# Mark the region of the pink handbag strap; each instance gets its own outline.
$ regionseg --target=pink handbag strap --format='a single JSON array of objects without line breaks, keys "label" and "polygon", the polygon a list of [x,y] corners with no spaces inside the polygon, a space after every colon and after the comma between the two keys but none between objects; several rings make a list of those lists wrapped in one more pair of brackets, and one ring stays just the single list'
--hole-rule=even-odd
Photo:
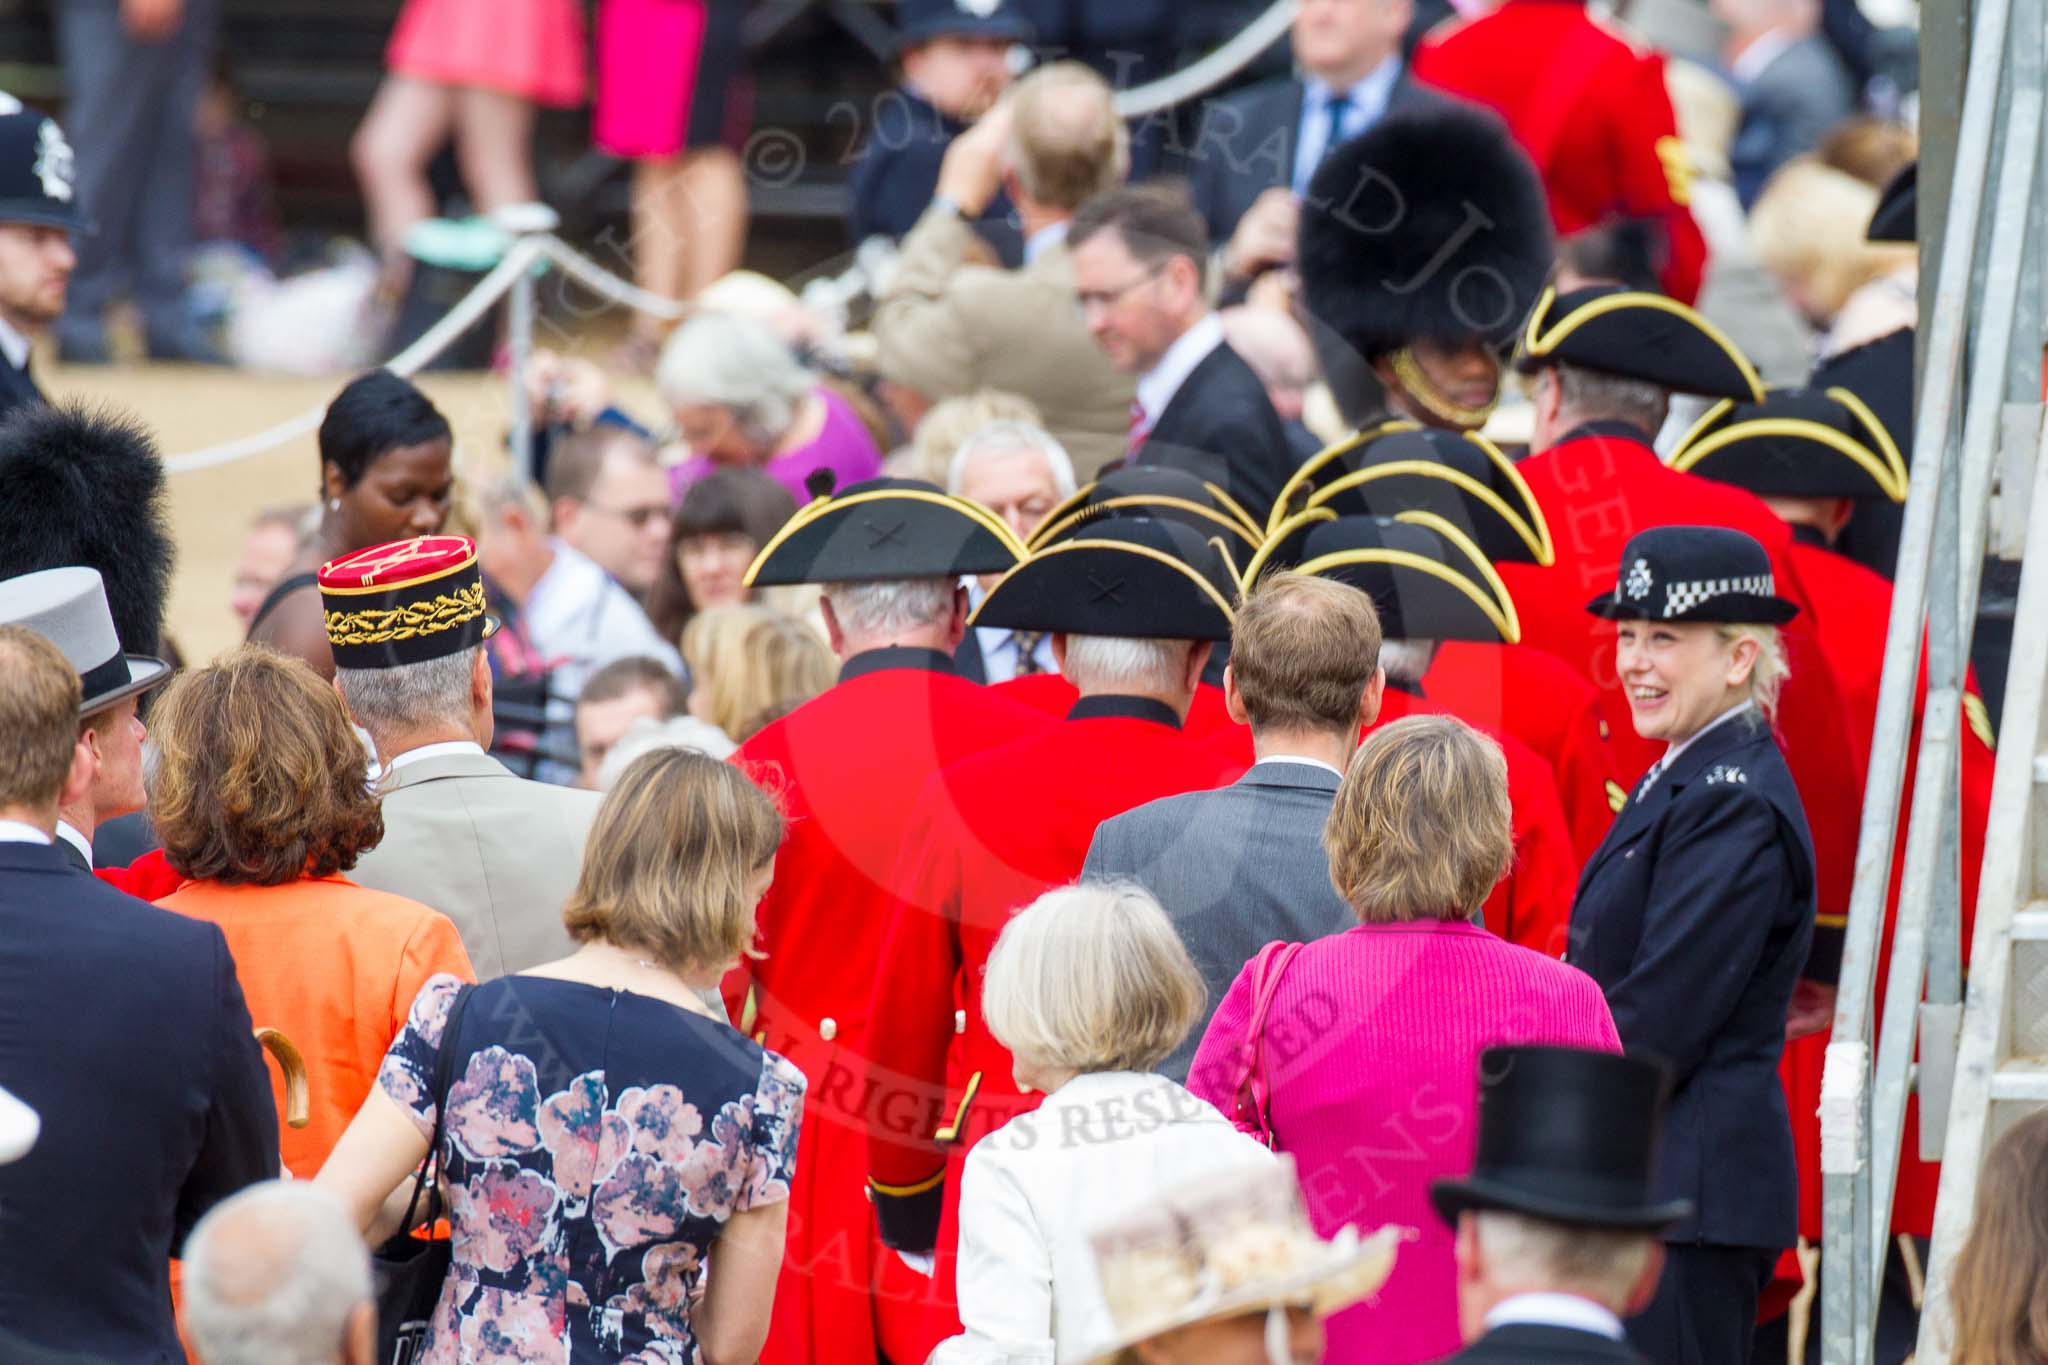
[{"label": "pink handbag strap", "polygon": [[1277,1141],[1269,1120],[1270,1089],[1263,1075],[1263,1036],[1272,1001],[1284,972],[1305,945],[1301,943],[1273,942],[1264,947],[1253,960],[1253,1007],[1242,1046],[1238,1079],[1235,1088],[1237,1127],[1260,1139],[1268,1148],[1277,1149]]}]

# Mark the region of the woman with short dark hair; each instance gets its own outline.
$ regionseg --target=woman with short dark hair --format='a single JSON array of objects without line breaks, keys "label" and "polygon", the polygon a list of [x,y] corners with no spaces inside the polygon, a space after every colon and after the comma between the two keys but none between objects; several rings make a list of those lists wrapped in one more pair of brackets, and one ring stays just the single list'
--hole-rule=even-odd
[{"label": "woman with short dark hair", "polygon": [[284,1165],[300,1179],[314,1175],[375,1081],[384,1051],[402,1027],[413,996],[437,972],[470,979],[474,972],[453,922],[419,902],[358,886],[343,875],[384,835],[378,801],[365,782],[365,753],[334,690],[302,663],[260,646],[244,645],[205,667],[181,674],[166,686],[153,707],[149,726],[158,757],[147,776],[152,818],[171,870],[188,879],[159,905],[218,925],[226,937],[254,1024],[282,1032],[306,1059],[310,1122],[279,1133]]},{"label": "woman with short dark hair", "polygon": [[440,533],[448,517],[454,486],[451,428],[443,415],[416,386],[388,370],[370,371],[349,383],[331,403],[319,429],[321,472],[319,524],[291,566],[255,611],[247,638],[306,661],[324,679],[334,675],[315,575],[322,564],[373,545]]},{"label": "woman with short dark hair", "polygon": [[[319,1177],[376,1236],[397,1230],[383,1209],[442,1135],[436,1158],[449,1191],[454,1255],[421,1357],[500,1365],[538,1361],[754,1360],[765,1340],[782,1256],[805,1076],[733,1029],[703,999],[752,943],[756,905],[771,880],[784,822],[772,802],[736,768],[691,750],[665,749],[634,760],[600,806],[563,922],[581,946],[568,957],[462,992],[456,978],[436,977],[423,988],[373,1090]],[[447,1047],[451,1087],[440,1095],[435,1075]]]},{"label": "woman with short dark hair", "polygon": [[759,470],[733,467],[714,470],[687,487],[674,515],[667,557],[646,602],[649,617],[661,637],[675,644],[690,621],[700,612],[750,601],[754,595],[743,580],[754,559],[797,510],[796,501],[780,483]]}]

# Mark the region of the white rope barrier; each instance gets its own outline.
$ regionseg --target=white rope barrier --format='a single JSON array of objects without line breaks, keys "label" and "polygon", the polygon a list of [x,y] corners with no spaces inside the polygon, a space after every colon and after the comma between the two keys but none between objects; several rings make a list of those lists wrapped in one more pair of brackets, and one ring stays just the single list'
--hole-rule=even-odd
[{"label": "white rope barrier", "polygon": [[684,303],[646,291],[616,276],[552,235],[533,239],[544,257],[578,283],[618,304],[652,316],[673,320],[681,318],[689,310]]},{"label": "white rope barrier", "polygon": [[1181,70],[1144,85],[1118,92],[1114,100],[1116,112],[1123,118],[1140,118],[1194,99],[1231,79],[1289,31],[1300,0],[1276,0],[1265,12],[1218,49]]}]

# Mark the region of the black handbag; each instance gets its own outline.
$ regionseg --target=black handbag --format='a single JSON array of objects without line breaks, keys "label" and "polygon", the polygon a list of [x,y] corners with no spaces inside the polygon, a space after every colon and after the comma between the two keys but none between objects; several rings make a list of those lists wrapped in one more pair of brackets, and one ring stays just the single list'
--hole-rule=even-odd
[{"label": "black handbag", "polygon": [[[473,986],[461,986],[450,1008],[437,1055],[434,1079],[436,1117],[427,1158],[416,1175],[412,1196],[400,1231],[373,1253],[372,1262],[378,1318],[378,1343],[374,1359],[381,1365],[409,1365],[421,1356],[427,1331],[453,1257],[451,1240],[414,1238],[411,1231],[423,1221],[434,1224],[442,1215],[439,1156],[461,1018]],[[422,1192],[429,1190],[425,1220],[418,1218]]]}]

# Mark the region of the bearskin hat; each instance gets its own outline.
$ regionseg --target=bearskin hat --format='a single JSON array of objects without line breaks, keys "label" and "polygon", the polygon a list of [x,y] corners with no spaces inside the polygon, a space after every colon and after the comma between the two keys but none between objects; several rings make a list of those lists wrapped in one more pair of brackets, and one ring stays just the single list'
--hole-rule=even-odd
[{"label": "bearskin hat", "polygon": [[1476,337],[1504,345],[1512,340],[1553,266],[1553,236],[1545,193],[1534,167],[1493,115],[1469,106],[1449,104],[1385,117],[1365,133],[1334,148],[1314,175],[1301,211],[1298,256],[1304,306],[1315,322],[1319,350],[1348,352],[1357,364],[1421,339],[1458,346]]},{"label": "bearskin hat", "polygon": [[173,554],[165,507],[165,471],[154,440],[141,424],[128,416],[76,406],[28,404],[17,409],[0,427],[0,580],[55,567],[84,565],[101,573],[122,649],[132,655],[158,652]]}]

